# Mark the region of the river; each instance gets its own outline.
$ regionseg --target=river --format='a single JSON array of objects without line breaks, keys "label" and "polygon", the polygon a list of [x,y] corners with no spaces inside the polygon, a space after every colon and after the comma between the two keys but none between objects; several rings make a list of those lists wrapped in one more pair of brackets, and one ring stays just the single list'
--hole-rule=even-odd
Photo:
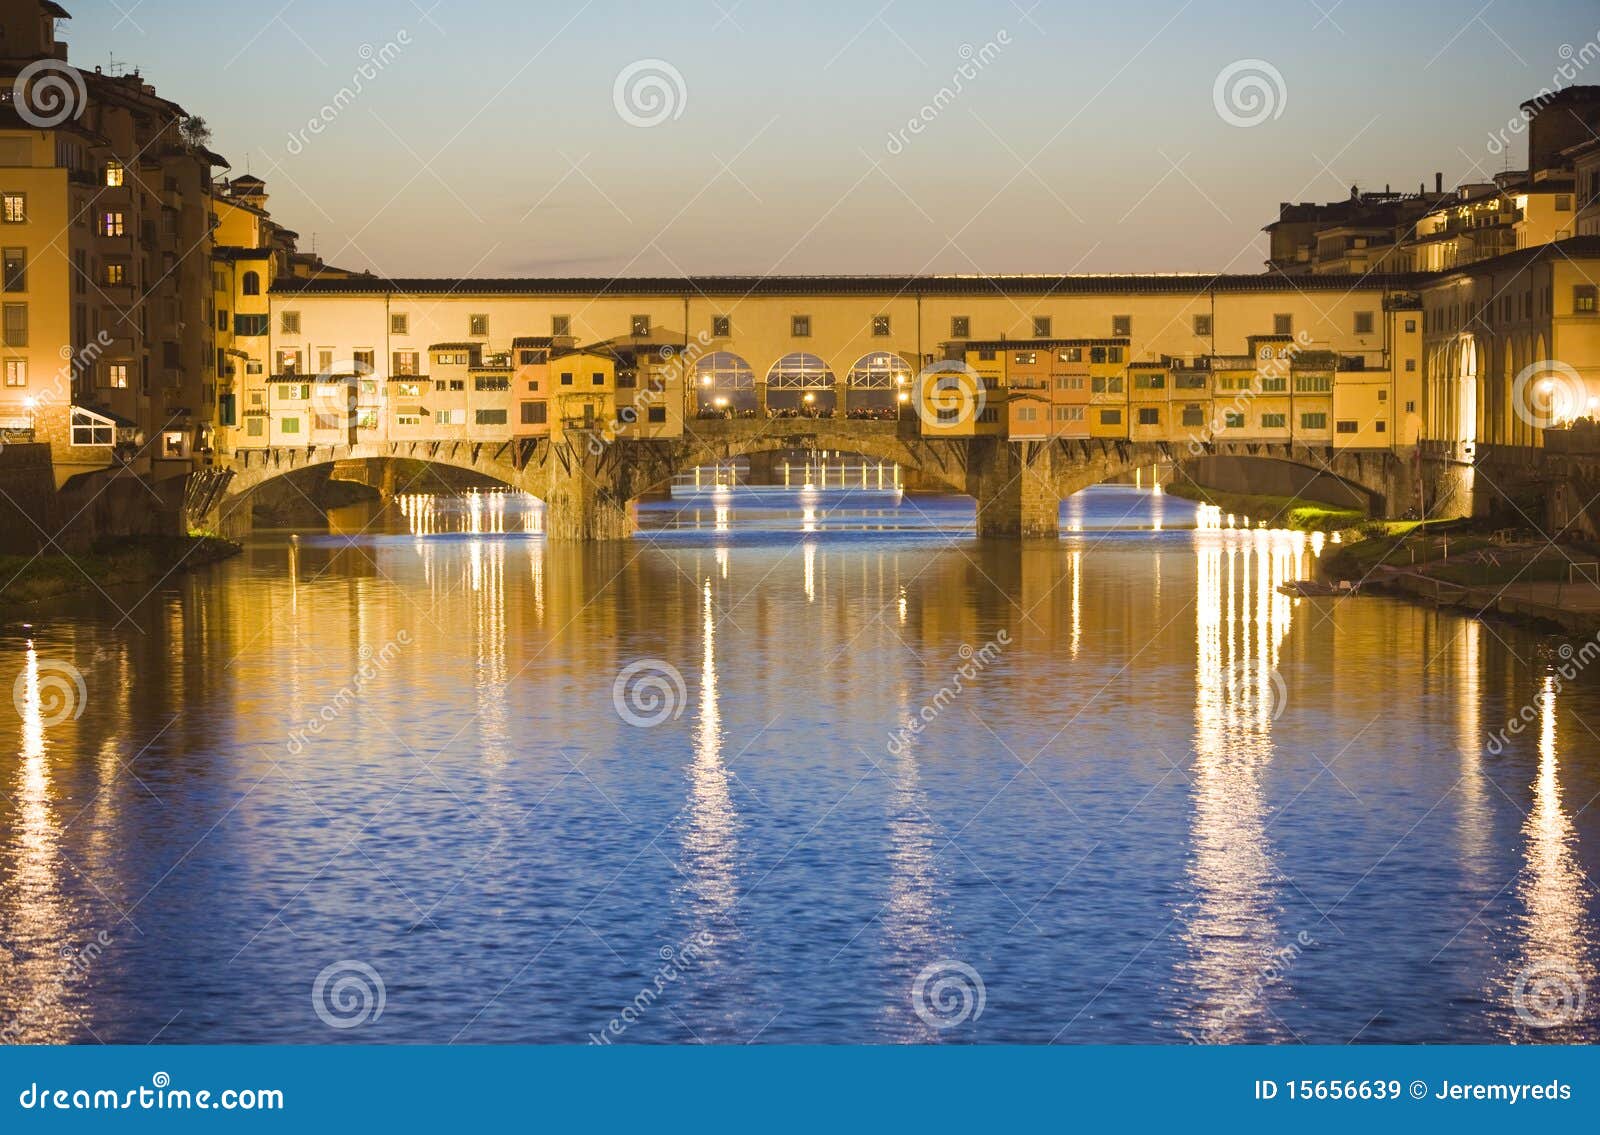
[{"label": "river", "polygon": [[1600,674],[1581,644],[1379,597],[1291,600],[1275,585],[1311,573],[1322,539],[1237,526],[1160,493],[1105,485],[1066,502],[1060,543],[1020,547],[974,540],[971,501],[869,492],[709,491],[641,505],[641,536],[620,546],[547,545],[535,504],[515,495],[408,499],[382,515],[340,514],[332,532],[259,532],[234,560],[154,586],[75,600],[0,630],[17,713],[0,718],[0,1021],[9,1042],[1346,1042],[1598,1040]]}]

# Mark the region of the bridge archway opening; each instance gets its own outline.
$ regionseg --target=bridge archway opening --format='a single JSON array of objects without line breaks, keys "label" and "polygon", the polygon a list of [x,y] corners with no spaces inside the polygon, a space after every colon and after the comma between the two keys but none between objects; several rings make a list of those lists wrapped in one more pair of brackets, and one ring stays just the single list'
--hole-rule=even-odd
[{"label": "bridge archway opening", "polygon": [[691,495],[743,488],[798,492],[823,490],[853,492],[898,492],[905,489],[912,477],[897,462],[861,452],[791,448],[777,448],[753,452],[679,471],[672,483],[673,495]]},{"label": "bridge archway opening", "polygon": [[760,404],[754,368],[744,358],[734,352],[718,351],[705,355],[697,361],[693,381],[696,397],[697,414],[702,417],[743,416],[759,413]]},{"label": "bridge archway opening", "polygon": [[901,406],[910,402],[914,370],[904,357],[896,353],[884,351],[865,354],[852,366],[847,378],[848,392],[847,416],[855,418],[895,419],[900,412]]},{"label": "bridge archway opening", "polygon": [[836,379],[829,365],[818,356],[803,352],[796,352],[784,356],[772,365],[766,376],[768,410],[776,417],[807,416],[832,416],[837,409]]}]

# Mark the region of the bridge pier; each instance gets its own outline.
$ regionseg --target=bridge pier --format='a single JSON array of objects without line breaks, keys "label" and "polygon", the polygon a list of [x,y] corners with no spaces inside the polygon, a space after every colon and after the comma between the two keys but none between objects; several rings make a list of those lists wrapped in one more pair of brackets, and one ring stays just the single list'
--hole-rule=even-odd
[{"label": "bridge pier", "polygon": [[1059,499],[1054,486],[1054,452],[1049,443],[1010,442],[995,438],[975,438],[969,443],[968,492],[977,500],[977,532],[980,537],[1035,539],[1056,539],[1059,535]]}]

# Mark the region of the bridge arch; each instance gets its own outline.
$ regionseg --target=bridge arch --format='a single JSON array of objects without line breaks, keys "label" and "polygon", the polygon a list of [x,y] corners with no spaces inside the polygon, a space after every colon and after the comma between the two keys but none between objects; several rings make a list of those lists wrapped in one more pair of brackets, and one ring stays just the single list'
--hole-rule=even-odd
[{"label": "bridge arch", "polygon": [[705,355],[697,361],[693,379],[698,412],[705,414],[728,411],[736,414],[760,410],[755,373],[750,363],[737,353],[729,351],[716,351]]},{"label": "bridge arch", "polygon": [[857,360],[848,373],[849,413],[863,411],[869,414],[882,415],[898,410],[903,394],[908,400],[914,373],[913,368],[901,354],[885,350],[868,353]]},{"label": "bridge arch", "polygon": [[810,414],[834,411],[836,407],[836,378],[830,366],[819,356],[805,352],[791,352],[773,363],[766,375],[768,407],[776,413]]}]

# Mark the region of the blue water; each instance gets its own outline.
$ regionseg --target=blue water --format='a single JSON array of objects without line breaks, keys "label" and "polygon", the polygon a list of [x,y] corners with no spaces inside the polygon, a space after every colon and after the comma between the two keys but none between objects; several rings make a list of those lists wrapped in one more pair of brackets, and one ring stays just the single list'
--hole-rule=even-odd
[{"label": "blue water", "polygon": [[785,500],[761,492],[647,505],[640,537],[621,546],[559,547],[523,530],[514,501],[503,534],[462,535],[465,503],[435,501],[433,536],[392,517],[330,533],[258,533],[239,558],[194,575],[62,605],[0,632],[0,656],[20,692],[0,750],[0,1026],[12,1041],[884,1042],[1594,1041],[1595,1017],[1600,680],[1586,669],[1558,685],[1562,641],[1379,598],[1289,600],[1275,584],[1311,572],[1322,544],[1287,532],[1192,530],[1192,507],[1125,487],[1096,490],[1066,503],[1062,541],[1022,547],[973,539],[970,502],[929,498]]}]

